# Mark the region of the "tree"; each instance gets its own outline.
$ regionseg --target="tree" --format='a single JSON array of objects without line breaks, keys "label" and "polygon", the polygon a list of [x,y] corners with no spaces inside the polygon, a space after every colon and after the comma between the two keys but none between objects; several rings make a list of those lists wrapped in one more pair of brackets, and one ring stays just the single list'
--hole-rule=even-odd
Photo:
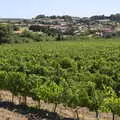
[{"label": "tree", "polygon": [[72,21],[72,17],[67,15],[65,15],[60,18],[63,18],[66,22],[71,23]]},{"label": "tree", "polygon": [[59,31],[57,34],[56,41],[60,41],[63,40],[63,33]]},{"label": "tree", "polygon": [[56,19],[58,17],[55,15],[50,16],[51,19]]},{"label": "tree", "polygon": [[74,31],[77,30],[71,25],[69,25],[65,33],[63,34],[70,35],[74,35]]},{"label": "tree", "polygon": [[46,16],[42,14],[38,15],[34,18],[36,19],[45,18]]},{"label": "tree", "polygon": [[9,43],[10,41],[10,37],[12,30],[11,32],[11,28],[10,25],[4,25],[0,24],[0,44],[3,43]]},{"label": "tree", "polygon": [[11,28],[14,30],[12,31],[17,31],[21,29],[16,25],[12,24],[14,25],[11,25]]}]

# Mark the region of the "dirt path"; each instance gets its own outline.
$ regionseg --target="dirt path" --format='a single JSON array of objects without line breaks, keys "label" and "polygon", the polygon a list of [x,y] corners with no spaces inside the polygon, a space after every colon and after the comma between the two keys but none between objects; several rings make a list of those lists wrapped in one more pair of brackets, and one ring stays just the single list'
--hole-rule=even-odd
[{"label": "dirt path", "polygon": [[10,111],[6,109],[0,108],[0,120],[28,120],[26,117],[22,115],[15,112]]},{"label": "dirt path", "polygon": [[[27,100],[27,105],[29,106],[22,106],[18,104],[19,102],[19,101],[18,97],[14,97],[14,103],[11,102],[12,94],[10,92],[6,91],[0,91],[1,98],[0,107],[0,120],[60,120],[60,116],[61,116],[65,117],[61,120],[72,120],[74,119],[71,119],[76,117],[75,110],[68,107],[64,107],[63,105],[58,105],[56,111],[56,113],[53,112],[54,104],[43,103],[45,102],[43,101],[41,101],[41,103],[40,110],[34,108],[39,105],[37,101],[33,101],[32,99],[28,97]],[[91,112],[87,109],[89,108],[79,108],[78,114],[79,113],[80,120],[96,120],[95,116],[95,112]],[[112,113],[100,113],[100,116],[101,120],[112,120]],[[120,117],[117,117],[117,115],[115,120],[120,120]],[[31,110],[31,105],[33,108],[32,112]]]}]

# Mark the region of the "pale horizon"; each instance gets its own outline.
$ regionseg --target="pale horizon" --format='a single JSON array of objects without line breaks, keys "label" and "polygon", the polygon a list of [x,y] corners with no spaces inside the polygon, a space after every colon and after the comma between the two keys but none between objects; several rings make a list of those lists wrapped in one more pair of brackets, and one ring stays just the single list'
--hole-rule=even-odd
[{"label": "pale horizon", "polygon": [[0,14],[0,18],[29,18],[27,19],[33,18],[38,15],[41,14],[43,14],[47,16],[56,15],[62,16],[63,15],[67,15],[79,17],[88,17],[96,15],[103,15],[108,16],[112,14],[120,13],[120,6],[119,8],[120,1],[118,0],[110,0],[112,1],[106,0],[98,0],[100,1],[94,0],[86,0],[82,1],[78,0],[46,0],[42,1],[38,0],[30,0],[32,1],[26,0],[17,1],[15,0],[3,0],[5,1],[1,1],[0,7],[0,11],[2,11]]}]

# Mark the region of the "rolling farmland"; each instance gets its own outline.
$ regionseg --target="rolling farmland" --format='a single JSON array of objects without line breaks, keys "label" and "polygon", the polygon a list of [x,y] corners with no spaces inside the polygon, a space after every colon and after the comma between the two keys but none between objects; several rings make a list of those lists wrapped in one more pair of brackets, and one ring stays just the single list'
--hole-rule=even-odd
[{"label": "rolling farmland", "polygon": [[[112,112],[114,118],[114,114],[120,115],[120,101],[119,96],[120,86],[119,88],[120,82],[120,39],[110,39],[108,40],[100,39],[98,40],[73,41],[53,42],[46,42],[25,44],[9,45],[1,45],[0,48],[0,89],[6,91],[10,91],[12,94],[11,100],[14,101],[14,96],[22,96],[24,99],[24,104],[27,105],[27,97],[31,97],[34,100],[38,101],[38,107],[40,107],[41,101],[54,104],[54,108],[53,112],[55,112],[59,104],[69,107],[74,109],[78,107],[87,107],[92,111],[96,112],[96,117],[99,117],[99,112]],[[76,115],[79,113],[76,109]],[[21,102],[20,98],[18,102]]]}]

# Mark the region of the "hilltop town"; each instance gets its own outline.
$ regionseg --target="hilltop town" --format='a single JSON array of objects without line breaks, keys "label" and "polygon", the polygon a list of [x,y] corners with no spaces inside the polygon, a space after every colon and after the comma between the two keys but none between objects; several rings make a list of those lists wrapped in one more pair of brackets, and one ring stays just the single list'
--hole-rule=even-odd
[{"label": "hilltop town", "polygon": [[30,19],[9,18],[0,18],[0,23],[4,24],[7,23],[13,24],[17,27],[22,28],[20,29],[15,31],[15,33],[22,33],[24,29],[28,29],[26,30],[34,32],[46,33],[49,35],[55,36],[58,33],[64,36],[69,36],[73,35],[78,36],[85,36],[83,35],[90,37],[94,36],[99,37],[104,37],[106,38],[111,37],[120,36],[120,14],[114,14],[116,15],[107,16],[101,15],[97,16],[93,16],[89,18],[87,17],[82,18],[78,17],[74,17],[66,15],[62,16],[51,16],[39,15],[34,18]]}]

